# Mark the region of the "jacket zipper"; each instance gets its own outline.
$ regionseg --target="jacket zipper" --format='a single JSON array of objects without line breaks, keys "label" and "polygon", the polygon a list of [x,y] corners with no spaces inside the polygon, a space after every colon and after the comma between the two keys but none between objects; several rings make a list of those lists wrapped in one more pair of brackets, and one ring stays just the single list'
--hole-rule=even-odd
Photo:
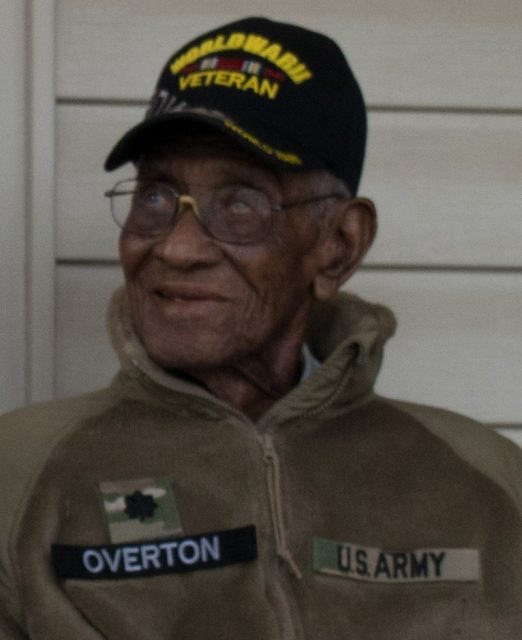
[{"label": "jacket zipper", "polygon": [[[275,449],[272,436],[266,434],[258,434],[257,438],[261,446],[265,467],[271,517],[276,547],[277,557],[283,561],[289,570],[290,576],[281,576],[283,582],[294,579],[302,579],[302,574],[293,557],[288,547],[283,515],[279,458]],[[282,640],[297,640],[304,637],[301,620],[296,613],[297,609],[290,591],[292,585],[288,584],[285,588],[281,583],[279,587],[282,618]]]},{"label": "jacket zipper", "polygon": [[270,503],[270,507],[276,546],[277,555],[287,564],[291,573],[298,579],[302,579],[302,574],[293,557],[288,547],[283,515],[281,491],[280,470],[280,464],[278,456],[274,447],[272,435],[262,433],[259,437],[262,446],[264,462],[267,468],[267,485]]}]

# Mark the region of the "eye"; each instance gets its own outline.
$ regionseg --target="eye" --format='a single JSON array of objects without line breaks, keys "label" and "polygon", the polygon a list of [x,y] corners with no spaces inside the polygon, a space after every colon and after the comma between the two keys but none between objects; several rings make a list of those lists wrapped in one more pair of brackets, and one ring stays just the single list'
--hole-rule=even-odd
[{"label": "eye", "polygon": [[237,186],[230,186],[220,189],[216,194],[216,199],[220,209],[224,211],[232,217],[236,216],[239,217],[252,215],[256,215],[259,211],[263,212],[263,210],[267,208],[268,204],[265,194],[262,192],[252,188]]},{"label": "eye", "polygon": [[165,187],[153,184],[154,185],[139,185],[134,194],[128,218],[126,222],[126,227],[141,235],[148,236],[153,236],[160,233],[169,226],[176,208],[176,203],[175,194]]},{"label": "eye", "polygon": [[145,207],[149,209],[158,211],[166,209],[171,210],[174,205],[174,200],[173,195],[166,189],[160,185],[150,185],[138,189],[136,196],[136,203],[140,206]]},{"label": "eye", "polygon": [[231,185],[220,188],[212,194],[212,202],[204,213],[207,226],[216,237],[233,242],[252,242],[264,235],[270,222],[270,206],[267,196],[261,191],[248,187]]},{"label": "eye", "polygon": [[225,205],[227,209],[229,214],[233,216],[245,216],[251,214],[253,210],[252,204],[243,200],[232,200]]}]

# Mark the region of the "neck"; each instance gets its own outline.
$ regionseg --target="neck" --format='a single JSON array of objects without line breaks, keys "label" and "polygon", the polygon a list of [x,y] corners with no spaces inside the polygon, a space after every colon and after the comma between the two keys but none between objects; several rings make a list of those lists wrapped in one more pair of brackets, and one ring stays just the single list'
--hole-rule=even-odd
[{"label": "neck", "polygon": [[261,356],[257,354],[248,356],[233,364],[224,366],[210,371],[185,371],[193,378],[199,381],[214,395],[244,413],[253,421],[257,421],[278,400],[291,390],[297,383],[300,376],[303,335],[293,338],[291,342],[285,341],[285,344],[276,344]]}]

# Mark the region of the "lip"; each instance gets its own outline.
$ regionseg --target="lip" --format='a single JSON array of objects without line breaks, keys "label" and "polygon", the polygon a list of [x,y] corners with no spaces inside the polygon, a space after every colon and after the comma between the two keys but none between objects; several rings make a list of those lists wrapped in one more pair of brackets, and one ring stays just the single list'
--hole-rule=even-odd
[{"label": "lip", "polygon": [[219,292],[206,286],[187,284],[177,284],[159,283],[149,288],[149,293],[157,300],[167,303],[183,303],[187,304],[194,303],[217,302],[226,302],[227,298]]}]

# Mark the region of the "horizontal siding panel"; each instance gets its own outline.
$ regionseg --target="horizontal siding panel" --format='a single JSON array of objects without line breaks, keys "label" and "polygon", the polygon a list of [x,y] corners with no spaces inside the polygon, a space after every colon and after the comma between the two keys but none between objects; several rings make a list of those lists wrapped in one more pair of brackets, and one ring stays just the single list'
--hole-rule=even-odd
[{"label": "horizontal siding panel", "polygon": [[521,182],[522,116],[500,116],[379,113],[371,115],[367,162],[360,192],[374,197],[380,216],[380,232],[368,261],[384,264],[401,264],[509,266],[522,266],[522,204],[520,189]]},{"label": "horizontal siding panel", "polygon": [[270,17],[291,21],[325,32],[338,41],[349,57],[370,104],[520,109],[522,105],[522,84],[520,75],[522,6],[518,0],[440,0],[436,2],[429,0],[370,0],[364,3],[354,0],[324,0],[320,4],[309,0],[265,1],[261,13],[258,3],[251,0],[217,0],[211,4],[197,0],[148,0],[57,0],[57,40],[58,62],[57,87],[59,96],[143,99],[149,95],[160,69],[170,54],[194,36],[238,17],[262,13]]},{"label": "horizontal siding panel", "polygon": [[[371,113],[370,118],[370,136],[366,167],[360,193],[374,197],[380,213],[380,229],[376,243],[366,261],[371,264],[408,265],[456,265],[522,267],[522,236],[520,186],[520,151],[522,147],[522,116],[453,114]],[[102,193],[118,179],[132,176],[131,165],[106,175],[101,167],[109,149],[122,133],[141,119],[144,109],[137,107],[90,105],[59,105],[57,112],[58,147],[57,166],[57,254],[59,259],[75,260],[82,259],[104,260],[116,258],[117,230],[109,215],[108,203]]]},{"label": "horizontal siding panel", "polygon": [[56,254],[58,259],[109,259],[117,257],[117,246],[118,230],[110,215],[109,203],[103,195],[117,180],[135,175],[131,164],[110,174],[104,172],[103,163],[111,147],[123,133],[142,117],[142,110],[136,107],[60,106],[57,110],[57,144],[56,211]]},{"label": "horizontal siding panel", "polygon": [[106,329],[106,311],[113,291],[122,284],[123,278],[119,267],[57,267],[56,273],[55,374],[55,389],[57,397],[64,397],[97,389],[107,385],[118,370],[118,362],[109,340]]},{"label": "horizontal siding panel", "polygon": [[27,398],[25,386],[26,382],[26,292],[28,285],[25,270],[27,264],[25,243],[26,181],[26,125],[27,113],[24,104],[26,66],[24,62],[24,48],[23,35],[26,28],[24,8],[22,4],[0,1],[0,84],[2,88],[0,99],[2,118],[0,122],[0,174],[1,185],[0,190],[2,202],[0,216],[0,289],[2,300],[0,312],[0,414],[22,404]]},{"label": "horizontal siding panel", "polygon": [[522,278],[519,274],[377,271],[359,271],[349,283],[349,289],[369,300],[380,302],[392,308],[398,319],[397,333],[387,346],[382,374],[379,378],[377,388],[381,394],[452,409],[489,423],[520,423],[522,419],[522,322]]},{"label": "horizontal siding panel", "polygon": [[[349,288],[369,299],[391,305],[399,318],[398,334],[388,343],[382,373],[378,380],[377,391],[385,395],[447,407],[492,424],[522,424],[522,370],[520,366],[522,359],[522,278],[512,274],[464,274],[362,271],[353,278]],[[110,349],[104,326],[105,309],[112,291],[122,280],[119,268],[104,266],[81,267],[61,265],[57,269],[56,366],[57,396],[65,396],[100,387],[108,382],[117,368],[116,360]]]}]

